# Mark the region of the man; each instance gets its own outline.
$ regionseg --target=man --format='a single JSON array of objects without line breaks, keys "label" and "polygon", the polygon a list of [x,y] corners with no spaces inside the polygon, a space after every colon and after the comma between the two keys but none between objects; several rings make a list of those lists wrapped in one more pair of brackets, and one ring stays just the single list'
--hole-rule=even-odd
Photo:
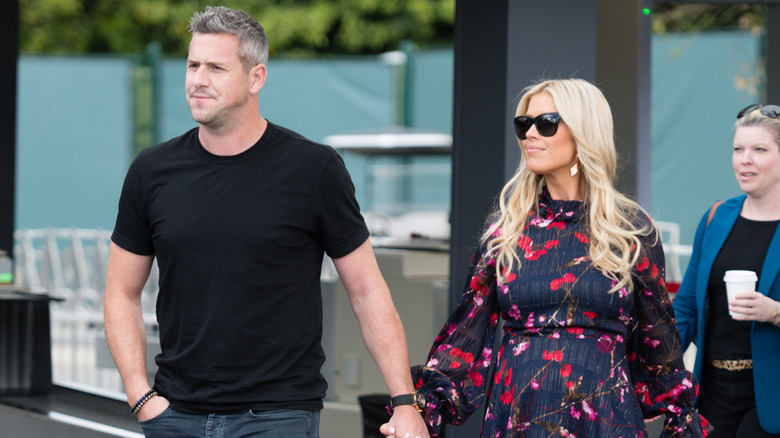
[{"label": "man", "polygon": [[[111,246],[106,280],[105,323],[108,345],[124,383],[132,413],[137,415],[146,436],[209,436],[317,437],[322,401],[327,385],[319,370],[325,358],[321,345],[322,311],[319,278],[324,251],[332,258],[348,293],[368,349],[379,366],[392,397],[399,396],[390,424],[399,437],[428,437],[425,425],[407,394],[413,393],[405,334],[378,266],[343,162],[332,148],[314,143],[261,117],[257,98],[266,78],[267,42],[261,25],[246,13],[222,7],[209,7],[193,16],[185,85],[187,102],[198,127],[178,137],[142,151],[129,168],[122,191]],[[139,300],[155,256],[161,273],[157,312],[162,353],[156,357],[158,368],[153,389],[149,386],[145,365],[145,334]]]}]

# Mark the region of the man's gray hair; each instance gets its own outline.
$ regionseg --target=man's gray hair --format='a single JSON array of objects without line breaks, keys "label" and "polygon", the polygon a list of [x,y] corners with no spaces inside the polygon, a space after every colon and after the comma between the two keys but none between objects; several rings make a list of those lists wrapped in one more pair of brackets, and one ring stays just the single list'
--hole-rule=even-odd
[{"label": "man's gray hair", "polygon": [[227,34],[236,36],[238,40],[238,56],[246,73],[253,67],[259,64],[267,65],[268,59],[268,42],[263,28],[258,21],[244,11],[235,10],[222,6],[207,6],[203,11],[195,13],[192,17],[189,25],[191,33],[216,34]]}]

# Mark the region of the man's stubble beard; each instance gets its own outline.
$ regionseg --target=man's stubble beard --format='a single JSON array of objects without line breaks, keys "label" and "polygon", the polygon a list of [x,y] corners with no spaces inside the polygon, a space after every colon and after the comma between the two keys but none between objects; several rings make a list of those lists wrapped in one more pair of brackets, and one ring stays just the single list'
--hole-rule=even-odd
[{"label": "man's stubble beard", "polygon": [[243,99],[226,107],[216,109],[200,116],[197,116],[195,111],[192,110],[192,106],[190,104],[191,115],[194,121],[207,128],[215,130],[221,129],[235,122],[234,114],[247,103],[249,96],[245,95]]}]

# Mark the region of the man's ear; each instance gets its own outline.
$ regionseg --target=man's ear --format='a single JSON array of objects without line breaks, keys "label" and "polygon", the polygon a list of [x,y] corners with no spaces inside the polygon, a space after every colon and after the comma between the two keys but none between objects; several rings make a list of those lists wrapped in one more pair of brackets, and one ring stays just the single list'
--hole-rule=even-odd
[{"label": "man's ear", "polygon": [[267,77],[267,67],[263,64],[258,64],[252,68],[249,73],[250,81],[250,92],[253,94],[257,94],[263,86]]}]

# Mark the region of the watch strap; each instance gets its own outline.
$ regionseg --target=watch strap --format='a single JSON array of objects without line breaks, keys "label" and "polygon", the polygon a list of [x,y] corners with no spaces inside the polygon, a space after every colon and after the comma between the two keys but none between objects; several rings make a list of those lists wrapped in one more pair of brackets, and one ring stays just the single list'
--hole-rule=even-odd
[{"label": "watch strap", "polygon": [[395,408],[395,407],[403,405],[416,405],[414,394],[412,393],[410,394],[405,394],[396,396],[391,398],[391,407]]},{"label": "watch strap", "polygon": [[417,403],[416,398],[416,393],[412,393],[408,394],[404,394],[393,397],[390,399],[391,408],[395,408],[398,406],[406,405],[410,405],[414,407],[418,412],[422,413],[423,411]]}]

